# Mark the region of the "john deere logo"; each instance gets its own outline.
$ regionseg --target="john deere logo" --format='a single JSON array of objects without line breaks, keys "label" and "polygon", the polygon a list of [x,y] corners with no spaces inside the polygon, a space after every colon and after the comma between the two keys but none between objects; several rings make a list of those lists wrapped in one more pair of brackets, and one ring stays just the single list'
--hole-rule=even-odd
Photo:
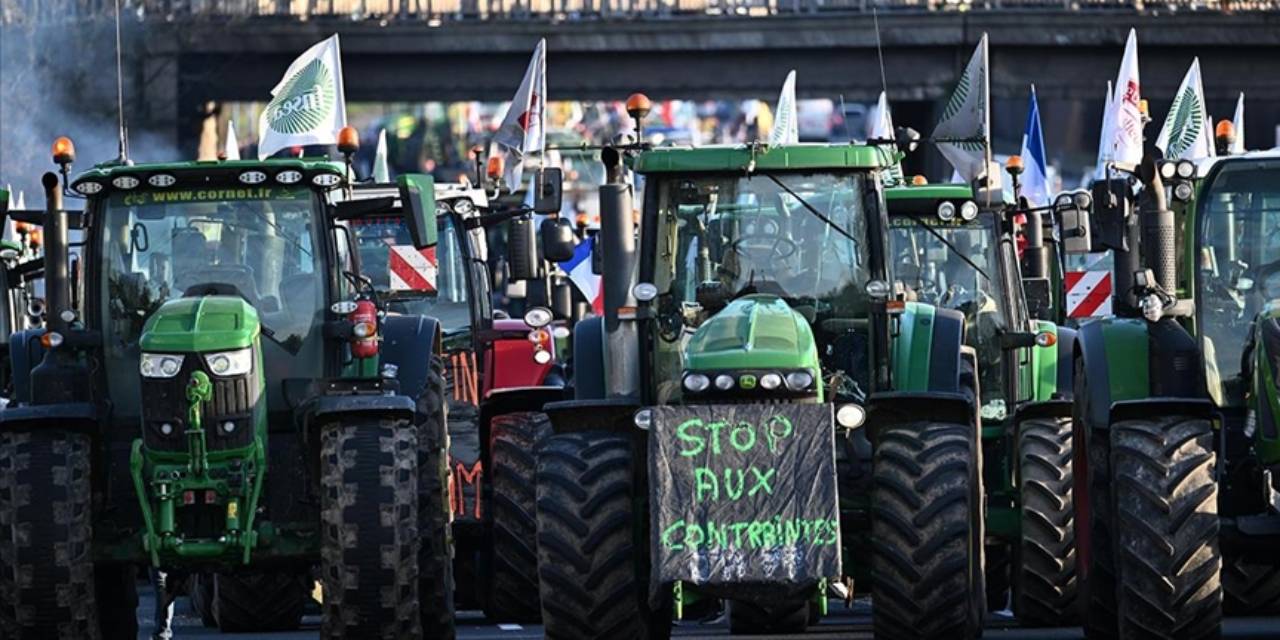
[{"label": "john deere logo", "polygon": [[1204,121],[1203,108],[1193,87],[1188,86],[1177,98],[1171,108],[1173,119],[1166,157],[1173,158],[1179,158],[1190,149],[1200,136]]},{"label": "john deere logo", "polygon": [[335,95],[331,72],[320,59],[310,62],[289,79],[283,89],[267,106],[268,126],[274,131],[284,134],[300,134],[314,129],[329,119],[335,106]]}]

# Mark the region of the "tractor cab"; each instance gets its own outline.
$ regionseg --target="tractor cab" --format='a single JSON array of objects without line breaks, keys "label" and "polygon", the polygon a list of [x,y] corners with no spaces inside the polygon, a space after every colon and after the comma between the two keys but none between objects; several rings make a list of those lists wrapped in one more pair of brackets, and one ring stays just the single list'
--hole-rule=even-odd
[{"label": "tractor cab", "polygon": [[1018,400],[1009,396],[1006,382],[1010,374],[1000,341],[1006,333],[1030,331],[1030,322],[1021,286],[1017,257],[1011,242],[1003,242],[1002,208],[980,208],[967,184],[892,187],[886,190],[890,229],[889,257],[893,262],[897,279],[903,284],[908,299],[963,312],[966,322],[966,343],[977,351],[983,421],[1004,421]]},{"label": "tractor cab", "polygon": [[[753,173],[732,173],[731,162],[750,162],[743,149],[653,150],[637,157],[634,169],[647,178],[639,273],[642,282],[651,282],[657,290],[654,364],[660,384],[655,390],[657,402],[702,402],[724,397],[773,392],[780,397],[804,396],[815,402],[836,397],[864,399],[870,388],[869,319],[874,300],[867,283],[888,281],[887,268],[874,252],[881,250],[883,200],[872,174],[874,157],[864,149],[799,148],[765,153]],[[786,384],[774,385],[771,376],[762,389],[744,385],[732,371],[737,365],[747,369],[775,368]],[[749,337],[740,331],[758,319],[770,329]],[[840,341],[840,352],[818,350],[815,342]],[[821,373],[820,356],[838,377],[829,379]],[[770,354],[766,361],[752,362],[752,354]],[[710,164],[706,171],[696,169],[699,160]],[[824,388],[827,380],[837,382],[834,389]]]},{"label": "tractor cab", "polygon": [[381,299],[388,301],[390,312],[432,315],[439,319],[448,344],[464,338],[474,326],[489,326],[493,316],[486,268],[488,248],[479,218],[488,211],[488,197],[483,189],[460,183],[437,183],[434,187],[438,244],[420,250],[412,245],[409,225],[402,213],[398,188],[393,184],[355,184],[337,216],[345,221],[357,248],[361,273],[368,278]]}]

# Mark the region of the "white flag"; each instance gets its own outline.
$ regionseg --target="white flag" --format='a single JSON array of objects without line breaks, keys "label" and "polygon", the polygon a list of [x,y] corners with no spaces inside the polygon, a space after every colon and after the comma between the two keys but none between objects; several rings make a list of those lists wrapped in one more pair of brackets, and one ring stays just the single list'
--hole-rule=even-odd
[{"label": "white flag", "polygon": [[987,169],[987,146],[990,140],[989,107],[988,41],[985,33],[962,75],[945,109],[941,120],[934,130],[932,136],[936,141],[939,150],[966,182],[986,173]]},{"label": "white flag", "polygon": [[1165,158],[1173,160],[1198,160],[1212,156],[1213,152],[1212,134],[1209,130],[1199,63],[1195,57],[1172,102],[1169,112],[1156,140],[1155,144],[1164,154]]},{"label": "white flag", "polygon": [[514,189],[519,185],[525,157],[544,151],[545,145],[545,110],[546,86],[545,39],[539,41],[522,81],[494,138],[489,155],[501,154],[504,159],[504,181],[509,188]]},{"label": "white flag", "polygon": [[1240,154],[1245,152],[1244,134],[1244,94],[1242,91],[1239,95],[1233,119],[1234,130],[1235,134],[1235,140],[1230,149],[1230,154]]},{"label": "white flag", "polygon": [[[875,110],[875,114],[871,120],[870,139],[885,140],[895,140],[895,132],[886,93],[882,90]],[[891,166],[882,173],[882,183],[886,186],[892,186],[904,184],[904,177],[900,162],[895,161]],[[899,152],[893,144],[881,144],[880,148],[895,156]]]},{"label": "white flag", "polygon": [[780,93],[775,111],[773,126],[768,142],[769,146],[776,146],[798,143],[798,121],[795,91],[795,82],[796,74],[795,70],[791,70],[786,77]]},{"label": "white flag", "polygon": [[1135,166],[1140,163],[1143,155],[1142,118],[1139,103],[1141,97],[1138,66],[1136,31],[1131,29],[1128,38],[1122,62],[1110,103],[1110,130],[1104,155],[1109,161],[1126,165]]},{"label": "white flag", "polygon": [[291,64],[280,83],[272,91],[272,99],[259,117],[259,159],[264,159],[287,147],[336,143],[338,133],[346,124],[346,117],[339,40],[337,34],[311,47]]},{"label": "white flag", "polygon": [[1113,87],[1112,82],[1108,80],[1105,99],[1103,105],[1103,116],[1099,136],[1099,144],[1094,175],[1094,180],[1101,180],[1106,179],[1106,165],[1109,157],[1108,146],[1112,137],[1111,128],[1111,105],[1113,97]]},{"label": "white flag", "polygon": [[375,183],[390,183],[390,178],[389,173],[386,129],[382,129],[379,134],[373,164],[373,179]]},{"label": "white flag", "polygon": [[241,159],[239,146],[235,130],[234,120],[228,120],[227,134],[224,146],[224,155],[226,160],[239,160]]}]

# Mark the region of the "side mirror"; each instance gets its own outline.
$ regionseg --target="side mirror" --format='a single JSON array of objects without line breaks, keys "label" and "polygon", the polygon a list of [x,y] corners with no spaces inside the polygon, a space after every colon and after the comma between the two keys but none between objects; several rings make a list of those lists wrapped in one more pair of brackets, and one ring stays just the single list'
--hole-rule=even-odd
[{"label": "side mirror", "polygon": [[1068,254],[1080,254],[1089,253],[1095,250],[1092,229],[1092,213],[1094,200],[1088,192],[1084,191],[1061,193],[1054,202],[1054,210],[1060,222],[1063,250]]},{"label": "side mirror", "polygon": [[526,217],[511,220],[509,229],[508,246],[508,267],[511,281],[521,281],[536,279],[538,272],[536,239],[533,221]]},{"label": "side mirror", "polygon": [[1053,300],[1051,285],[1049,278],[1023,278],[1023,285],[1029,314],[1032,318],[1041,319],[1051,319]]},{"label": "side mirror", "polygon": [[569,220],[561,218],[557,219],[547,218],[541,224],[540,232],[543,254],[547,261],[556,262],[564,262],[570,260],[574,255],[576,244],[576,238],[572,224]]},{"label": "side mirror", "polygon": [[546,214],[560,212],[562,204],[563,177],[562,168],[548,167],[538,170],[535,182],[535,187],[537,191],[534,195],[532,208],[534,212]]},{"label": "side mirror", "polygon": [[422,249],[436,245],[438,238],[434,192],[434,177],[423,174],[406,174],[396,177],[402,208],[412,241],[416,249]]}]

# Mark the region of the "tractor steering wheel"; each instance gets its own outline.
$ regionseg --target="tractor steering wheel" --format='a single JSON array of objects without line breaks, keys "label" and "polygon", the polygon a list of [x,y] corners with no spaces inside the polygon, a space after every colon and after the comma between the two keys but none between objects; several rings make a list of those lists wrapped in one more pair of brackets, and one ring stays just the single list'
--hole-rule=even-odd
[{"label": "tractor steering wheel", "polygon": [[758,234],[750,234],[739,237],[730,244],[729,248],[740,254],[749,254],[753,256],[765,253],[765,259],[770,260],[787,259],[797,251],[797,244],[790,239],[780,235]]}]

